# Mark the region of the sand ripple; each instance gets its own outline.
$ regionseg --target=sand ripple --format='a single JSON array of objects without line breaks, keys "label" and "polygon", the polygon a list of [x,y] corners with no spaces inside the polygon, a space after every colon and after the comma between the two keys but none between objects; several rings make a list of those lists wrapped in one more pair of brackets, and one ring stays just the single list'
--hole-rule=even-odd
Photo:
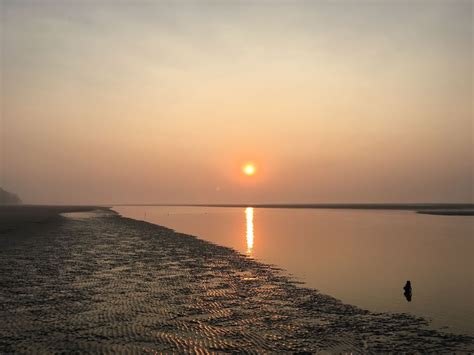
[{"label": "sand ripple", "polygon": [[154,225],[120,217],[111,212],[98,211],[41,225],[33,229],[13,231],[0,236],[0,352],[40,353],[63,352],[135,353],[152,352],[204,353],[219,352],[296,352],[328,350],[332,352],[384,352],[389,351],[430,352],[474,351],[472,337],[442,333],[427,328],[424,319],[402,314],[374,314],[343,303],[329,296],[298,286],[274,267],[264,265],[228,249]]}]

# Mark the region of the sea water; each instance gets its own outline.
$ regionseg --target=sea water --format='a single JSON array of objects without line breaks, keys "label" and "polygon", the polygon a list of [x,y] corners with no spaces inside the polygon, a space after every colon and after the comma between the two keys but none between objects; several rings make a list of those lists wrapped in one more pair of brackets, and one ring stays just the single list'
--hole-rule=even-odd
[{"label": "sea water", "polygon": [[[472,256],[474,249],[474,217],[424,215],[409,211],[241,208],[195,207],[168,207],[128,206],[114,208],[121,215],[162,225],[183,233],[194,235],[207,241],[232,248],[256,260],[278,266],[309,287],[370,311],[411,313],[432,321],[432,326],[454,332],[474,334],[474,262]],[[403,288],[407,280],[411,281],[412,288],[411,301],[406,298]]]}]

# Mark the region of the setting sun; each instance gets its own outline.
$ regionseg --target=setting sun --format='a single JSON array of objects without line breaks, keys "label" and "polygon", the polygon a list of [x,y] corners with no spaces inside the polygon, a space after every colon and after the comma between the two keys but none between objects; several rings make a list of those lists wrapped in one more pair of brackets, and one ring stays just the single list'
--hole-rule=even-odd
[{"label": "setting sun", "polygon": [[191,352],[348,353],[474,353],[474,232],[474,60],[474,0],[246,0],[155,0],[0,0],[0,302],[0,341],[0,355],[37,349],[44,353],[101,352],[128,353],[141,349],[172,353]]},{"label": "setting sun", "polygon": [[247,164],[243,167],[243,171],[246,175],[250,176],[254,175],[256,170],[254,165],[252,164]]}]

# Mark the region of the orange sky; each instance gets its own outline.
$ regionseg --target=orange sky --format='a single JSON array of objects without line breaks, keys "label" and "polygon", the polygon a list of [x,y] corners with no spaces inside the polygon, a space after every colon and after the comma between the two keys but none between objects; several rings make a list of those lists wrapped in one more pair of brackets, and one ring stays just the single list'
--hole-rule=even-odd
[{"label": "orange sky", "polygon": [[[61,1],[53,2],[1,1],[1,138],[0,185],[18,193],[26,203],[136,203],[342,202],[472,202],[473,167],[472,124],[473,114],[472,1],[401,1],[357,2],[349,1],[293,2],[181,2]],[[250,160],[257,165],[257,173],[250,178],[242,173],[242,165]]]}]

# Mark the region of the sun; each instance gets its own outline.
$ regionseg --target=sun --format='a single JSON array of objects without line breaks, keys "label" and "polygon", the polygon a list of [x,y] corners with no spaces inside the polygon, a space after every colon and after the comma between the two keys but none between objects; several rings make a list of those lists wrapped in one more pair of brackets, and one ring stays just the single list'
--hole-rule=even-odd
[{"label": "sun", "polygon": [[250,176],[254,175],[256,171],[256,169],[254,165],[250,163],[246,164],[245,164],[242,169],[245,175]]}]

